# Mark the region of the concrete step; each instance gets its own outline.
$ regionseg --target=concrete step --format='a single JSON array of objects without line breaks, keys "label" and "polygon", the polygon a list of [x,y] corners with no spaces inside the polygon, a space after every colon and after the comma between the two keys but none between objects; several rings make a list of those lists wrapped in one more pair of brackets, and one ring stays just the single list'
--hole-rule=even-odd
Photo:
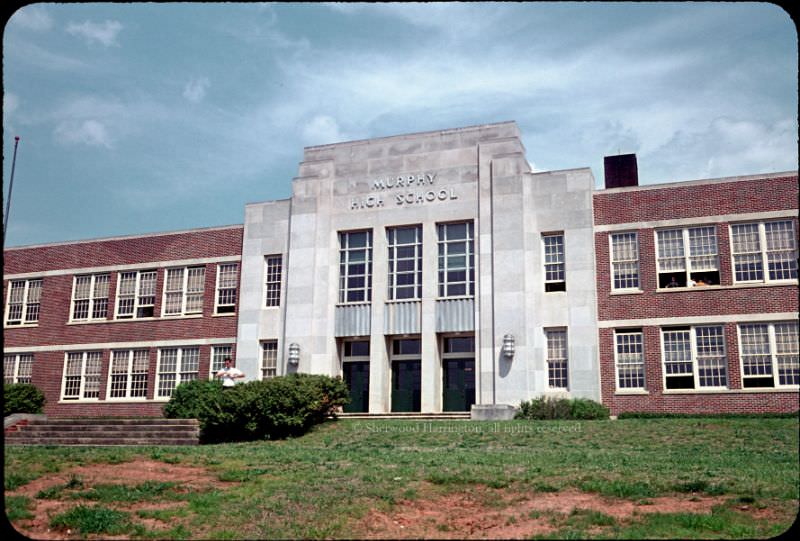
[{"label": "concrete step", "polygon": [[341,413],[337,414],[337,418],[346,419],[375,420],[380,420],[384,419],[391,420],[466,420],[470,419],[470,412],[442,412],[434,413],[412,412],[390,412],[388,413]]},{"label": "concrete step", "polygon": [[191,445],[199,444],[199,422],[194,419],[130,418],[46,418],[25,419],[5,427],[5,443],[13,445]]},{"label": "concrete step", "polygon": [[191,445],[198,445],[198,438],[162,437],[158,439],[138,438],[94,438],[72,437],[30,437],[26,438],[18,438],[12,439],[6,438],[5,445],[80,445],[103,446],[125,445],[138,446],[163,446],[174,445],[178,446]]}]

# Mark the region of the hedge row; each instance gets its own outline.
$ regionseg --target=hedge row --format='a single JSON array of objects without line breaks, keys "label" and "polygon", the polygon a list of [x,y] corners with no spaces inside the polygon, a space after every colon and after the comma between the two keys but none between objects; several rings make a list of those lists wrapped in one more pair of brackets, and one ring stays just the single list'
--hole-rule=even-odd
[{"label": "hedge row", "polygon": [[567,399],[539,398],[521,402],[519,410],[515,415],[515,419],[538,420],[558,419],[563,420],[584,420],[609,419],[609,409],[601,404],[588,399]]},{"label": "hedge row", "polygon": [[43,412],[45,401],[45,397],[41,390],[32,384],[18,383],[14,384],[4,383],[3,399],[4,403],[4,416],[17,413],[39,414]]}]

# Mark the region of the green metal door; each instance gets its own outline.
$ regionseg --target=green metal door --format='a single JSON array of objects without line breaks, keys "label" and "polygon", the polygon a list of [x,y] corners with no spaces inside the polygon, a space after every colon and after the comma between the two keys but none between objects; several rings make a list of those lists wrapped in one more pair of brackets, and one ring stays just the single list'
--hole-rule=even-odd
[{"label": "green metal door", "polygon": [[475,363],[474,359],[446,359],[443,361],[444,367],[444,392],[443,399],[444,411],[469,411],[471,407],[475,402]]},{"label": "green metal door", "polygon": [[344,412],[368,412],[369,404],[369,361],[362,362],[347,362],[343,363],[343,370],[344,380],[349,389],[351,402],[342,408]]},{"label": "green metal door", "polygon": [[392,366],[392,412],[417,412],[421,411],[421,360],[404,360],[402,361],[393,361]]}]

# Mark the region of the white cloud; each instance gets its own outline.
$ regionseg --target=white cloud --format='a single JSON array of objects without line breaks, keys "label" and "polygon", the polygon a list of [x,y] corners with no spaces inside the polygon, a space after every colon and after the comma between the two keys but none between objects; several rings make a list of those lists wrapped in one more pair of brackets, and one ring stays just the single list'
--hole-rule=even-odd
[{"label": "white cloud", "polygon": [[105,124],[95,119],[89,119],[81,121],[66,121],[57,125],[54,132],[57,141],[63,144],[82,144],[90,146],[101,146],[107,148],[112,148],[112,142]]},{"label": "white cloud", "polygon": [[210,85],[209,79],[205,77],[191,80],[184,86],[183,96],[192,103],[198,103],[204,99],[207,89]]},{"label": "white cloud", "polygon": [[303,138],[306,145],[315,145],[339,142],[349,140],[348,136],[342,133],[335,119],[326,115],[317,115],[304,125],[302,132]]},{"label": "white cloud", "polygon": [[28,5],[22,7],[13,14],[9,22],[27,29],[37,31],[46,31],[53,27],[53,19],[42,6],[34,5]]},{"label": "white cloud", "polygon": [[10,92],[5,92],[3,95],[3,123],[9,130],[13,131],[13,128],[10,124],[13,113],[15,113],[19,106],[19,98],[14,94]]},{"label": "white cloud", "polygon": [[67,32],[73,35],[82,37],[90,44],[98,42],[105,46],[117,45],[116,39],[123,26],[119,21],[113,20],[107,20],[102,23],[95,23],[87,20],[82,23],[78,23],[70,22],[67,27]]},{"label": "white cloud", "polygon": [[18,62],[54,71],[68,71],[81,69],[85,69],[87,65],[81,61],[67,56],[49,51],[35,44],[22,40],[16,40],[13,47],[6,47],[4,50],[4,61]]}]

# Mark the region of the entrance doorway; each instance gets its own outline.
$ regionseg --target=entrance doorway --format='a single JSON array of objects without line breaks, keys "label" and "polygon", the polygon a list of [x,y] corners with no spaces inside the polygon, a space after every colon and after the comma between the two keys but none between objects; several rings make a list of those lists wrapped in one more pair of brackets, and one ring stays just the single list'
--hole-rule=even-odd
[{"label": "entrance doorway", "polygon": [[349,390],[350,403],[343,407],[343,412],[368,412],[369,408],[369,341],[348,341],[343,343],[343,378]]},{"label": "entrance doorway", "polygon": [[395,339],[392,344],[392,412],[421,412],[421,345],[419,339]]},{"label": "entrance doorway", "polygon": [[475,370],[474,347],[474,337],[446,337],[444,341],[443,356],[443,411],[469,411],[475,402]]}]

